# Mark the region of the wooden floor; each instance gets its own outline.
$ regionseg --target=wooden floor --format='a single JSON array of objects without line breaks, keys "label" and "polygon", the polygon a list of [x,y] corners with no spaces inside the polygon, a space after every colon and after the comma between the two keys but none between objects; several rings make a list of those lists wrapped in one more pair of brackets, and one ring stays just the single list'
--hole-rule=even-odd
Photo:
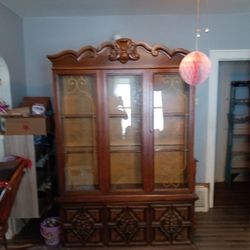
[{"label": "wooden floor", "polygon": [[220,249],[221,250],[250,250],[250,226],[249,222],[250,216],[250,181],[245,183],[234,183],[229,187],[222,183],[216,183],[215,188],[215,197],[214,202],[215,208],[210,209],[208,213],[196,213],[196,228],[194,236],[194,241],[197,249],[204,250]]},{"label": "wooden floor", "polygon": [[[236,193],[229,190],[223,192],[225,192],[224,198],[215,202],[216,206],[205,213],[195,213],[195,220],[194,243],[192,246],[178,246],[148,247],[122,247],[117,248],[115,247],[109,248],[105,247],[101,248],[87,248],[94,250],[145,250],[189,250],[193,249],[204,250],[250,250],[250,226],[249,221],[250,211],[249,207],[250,195],[250,189],[240,192],[238,188]],[[12,244],[18,245],[29,242],[34,243],[30,250],[44,250],[49,249],[72,250],[78,250],[83,248],[46,247],[42,242],[42,240],[39,236],[39,231],[34,232],[34,236],[29,235],[28,238],[22,237],[17,238],[16,241],[10,242]],[[220,193],[220,191],[218,191],[217,197],[223,197]],[[243,196],[240,200],[239,196]],[[243,195],[244,191],[246,195]],[[249,198],[248,196],[249,191]]]},{"label": "wooden floor", "polygon": [[198,213],[196,215],[196,222],[197,220],[196,230],[194,236],[194,241],[198,249],[203,250],[214,250],[212,249],[228,250],[232,249],[237,250],[243,250],[250,249],[250,234],[249,215],[249,211],[248,207],[232,206],[230,207],[217,207],[204,214]]}]

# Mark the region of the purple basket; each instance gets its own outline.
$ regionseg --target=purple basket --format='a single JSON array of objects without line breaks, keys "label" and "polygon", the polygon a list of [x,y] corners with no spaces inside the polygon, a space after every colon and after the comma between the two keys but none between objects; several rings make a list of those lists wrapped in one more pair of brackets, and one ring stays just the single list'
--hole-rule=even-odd
[{"label": "purple basket", "polygon": [[60,230],[61,230],[59,218],[57,217],[49,217],[41,222],[40,225],[40,232],[44,239],[46,245],[58,245],[60,242]]}]

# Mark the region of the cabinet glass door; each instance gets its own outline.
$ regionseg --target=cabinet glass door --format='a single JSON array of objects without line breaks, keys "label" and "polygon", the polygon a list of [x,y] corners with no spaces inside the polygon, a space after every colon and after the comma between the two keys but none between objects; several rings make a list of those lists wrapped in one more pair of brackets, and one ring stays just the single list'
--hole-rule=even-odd
[{"label": "cabinet glass door", "polygon": [[66,191],[81,190],[94,190],[99,188],[97,164],[97,154],[96,131],[96,122],[95,89],[96,77],[93,75],[85,75],[67,76],[65,75],[60,77],[61,104],[61,108],[60,112],[62,121],[62,129],[63,127],[62,135],[64,143],[64,152],[65,172]]},{"label": "cabinet glass door", "polygon": [[187,186],[187,178],[188,138],[189,102],[189,97],[188,86],[181,79],[178,74],[156,73],[158,74],[154,74],[153,97],[153,104],[154,150],[154,164],[155,188],[179,188]]},{"label": "cabinet glass door", "polygon": [[109,132],[110,154],[111,189],[117,189],[142,188],[141,158],[142,158],[141,134],[142,118],[142,109],[141,75],[107,75],[107,86],[109,109],[108,107],[109,123]]}]

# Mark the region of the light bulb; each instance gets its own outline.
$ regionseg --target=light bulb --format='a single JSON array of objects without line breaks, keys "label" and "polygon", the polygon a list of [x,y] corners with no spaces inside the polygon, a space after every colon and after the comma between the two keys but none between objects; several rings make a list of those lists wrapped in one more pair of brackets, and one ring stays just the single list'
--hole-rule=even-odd
[{"label": "light bulb", "polygon": [[201,29],[199,28],[197,28],[196,31],[196,37],[200,37],[201,36],[200,31],[201,33]]},{"label": "light bulb", "polygon": [[206,27],[205,30],[206,34],[207,33],[210,31],[208,27]]},{"label": "light bulb", "polygon": [[121,38],[121,35],[118,33],[114,33],[112,37],[113,40],[117,40]]}]

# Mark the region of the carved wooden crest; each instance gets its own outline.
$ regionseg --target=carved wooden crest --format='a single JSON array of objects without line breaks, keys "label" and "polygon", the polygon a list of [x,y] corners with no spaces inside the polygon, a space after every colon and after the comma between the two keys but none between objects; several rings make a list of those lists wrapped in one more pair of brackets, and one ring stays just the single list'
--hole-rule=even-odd
[{"label": "carved wooden crest", "polygon": [[112,61],[118,60],[119,61],[122,63],[125,63],[129,61],[130,60],[138,60],[140,57],[136,49],[136,45],[132,40],[128,39],[119,39],[114,42],[114,47],[111,51],[109,58]]},{"label": "carved wooden crest", "polygon": [[101,56],[107,56],[107,59],[111,62],[119,61],[120,63],[125,64],[129,61],[137,61],[141,58],[146,54],[150,54],[152,57],[156,57],[160,54],[164,54],[168,58],[170,59],[177,55],[185,56],[189,51],[181,48],[173,49],[169,49],[168,47],[161,45],[157,45],[151,46],[146,43],[142,42],[137,42],[132,40],[128,38],[122,38],[112,42],[108,42],[104,43],[98,48],[91,46],[86,46],[82,48],[78,51],[69,50],[65,50],[56,54],[47,56],[52,62],[65,61],[65,58],[70,58],[70,60],[74,60],[76,62],[81,62],[91,60],[95,60]]}]

